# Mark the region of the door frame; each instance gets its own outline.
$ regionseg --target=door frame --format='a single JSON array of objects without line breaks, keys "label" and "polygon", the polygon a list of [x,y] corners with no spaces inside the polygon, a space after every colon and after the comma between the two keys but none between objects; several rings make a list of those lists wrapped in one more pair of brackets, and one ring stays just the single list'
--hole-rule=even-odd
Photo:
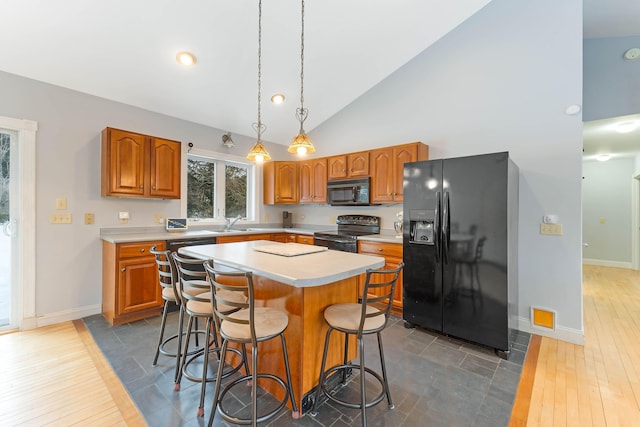
[{"label": "door frame", "polygon": [[633,174],[632,185],[632,195],[631,199],[632,207],[632,269],[636,270],[640,270],[640,171]]},{"label": "door frame", "polygon": [[18,185],[17,195],[19,217],[17,223],[18,246],[17,261],[18,270],[15,276],[18,281],[18,327],[22,330],[37,328],[36,315],[36,297],[35,293],[36,263],[36,137],[38,123],[30,120],[16,119],[0,116],[0,128],[15,132],[17,136],[18,165],[17,169]]}]

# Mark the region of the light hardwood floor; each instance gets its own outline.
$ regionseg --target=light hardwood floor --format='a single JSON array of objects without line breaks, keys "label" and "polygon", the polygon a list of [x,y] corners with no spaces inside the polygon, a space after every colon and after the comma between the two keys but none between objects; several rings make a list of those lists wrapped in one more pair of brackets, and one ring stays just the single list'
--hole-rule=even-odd
[{"label": "light hardwood floor", "polygon": [[[543,337],[536,337],[528,353],[511,419],[510,426],[640,426],[640,271],[584,265],[583,270],[584,316],[585,345],[581,346]],[[539,341],[539,353],[532,351]]]},{"label": "light hardwood floor", "polygon": [[146,426],[143,418],[93,340],[82,321],[74,321],[23,332],[0,335],[0,377],[4,384],[0,391],[0,426]]},{"label": "light hardwood floor", "polygon": [[[533,335],[510,422],[510,426],[640,426],[640,271],[592,266],[583,266],[585,347]],[[144,426],[144,420],[93,341],[81,320],[28,331],[0,336],[0,377],[5,381],[0,396],[0,425],[82,425]]]}]

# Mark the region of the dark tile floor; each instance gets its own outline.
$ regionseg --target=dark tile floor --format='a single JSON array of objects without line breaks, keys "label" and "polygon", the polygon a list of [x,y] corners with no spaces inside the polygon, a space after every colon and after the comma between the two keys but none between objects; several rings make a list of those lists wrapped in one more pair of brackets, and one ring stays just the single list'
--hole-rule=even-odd
[{"label": "dark tile floor", "polygon": [[[385,401],[367,410],[368,426],[507,426],[530,337],[529,333],[515,332],[515,343],[508,360],[500,359],[490,350],[419,329],[406,329],[401,318],[392,317],[389,325],[382,334],[392,397],[395,409],[389,410]],[[214,384],[208,383],[205,404],[205,418],[198,418],[196,414],[200,393],[200,384],[183,379],[180,393],[173,390],[174,359],[161,355],[156,367],[152,363],[161,317],[153,318],[115,327],[109,325],[100,314],[83,319],[95,340],[141,411],[149,426],[203,426],[208,421]],[[323,400],[316,417],[307,415],[293,421],[290,411],[284,411],[266,425],[272,426],[291,426],[336,427],[362,424],[359,410],[344,408]],[[366,341],[367,365],[375,369],[379,366],[375,336],[369,336]],[[358,393],[358,374],[355,369],[351,381],[339,392],[345,395]],[[177,312],[169,315],[167,331],[177,330]],[[230,404],[243,407],[242,397],[236,396],[238,400]],[[215,425],[227,426],[218,415]],[[378,386],[367,383],[368,390]],[[370,394],[379,392],[377,388]]]}]

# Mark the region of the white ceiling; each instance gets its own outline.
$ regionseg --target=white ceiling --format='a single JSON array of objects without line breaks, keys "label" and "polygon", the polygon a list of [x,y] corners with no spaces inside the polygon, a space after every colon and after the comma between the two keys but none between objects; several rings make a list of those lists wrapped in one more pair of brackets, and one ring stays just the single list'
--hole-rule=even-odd
[{"label": "white ceiling", "polygon": [[[74,0],[2,0],[2,10],[0,70],[24,76],[239,134],[256,137],[251,124],[257,121],[257,98],[258,0],[122,0],[100,1]],[[486,5],[490,0],[458,0],[454,2],[439,0],[306,0],[305,5],[305,40],[304,99],[310,115],[304,125],[307,132],[329,118]],[[268,128],[262,139],[287,145],[300,128],[294,115],[300,99],[300,56],[301,2],[297,0],[264,0],[262,7],[262,121]],[[183,68],[175,60],[176,53],[185,50],[197,55],[197,65],[191,68]],[[274,93],[284,93],[287,101],[278,107],[268,101]]]},{"label": "white ceiling", "polygon": [[[583,0],[583,38],[594,38],[640,36],[640,1],[634,0]],[[640,126],[633,132],[623,134],[616,132],[616,126],[620,123],[636,120],[640,124],[640,114],[635,115],[585,122],[583,131],[584,145],[584,151],[583,155],[585,160],[593,160],[598,154],[610,154],[614,157],[630,156],[640,152]]]},{"label": "white ceiling", "polygon": [[[27,77],[243,135],[255,137],[251,124],[257,120],[257,0],[156,0],[138,1],[124,0],[98,1],[76,0],[3,0],[0,34],[0,70]],[[309,117],[305,123],[307,133],[329,118],[486,5],[491,0],[305,0],[305,104],[309,109]],[[262,64],[262,121],[268,128],[262,139],[287,145],[298,129],[295,114],[300,92],[300,0],[265,0],[263,5]],[[584,38],[640,35],[640,0],[584,0]],[[615,151],[621,143],[604,134],[610,124],[599,121],[585,123],[585,155],[602,149],[601,140],[607,140]],[[183,49],[197,55],[197,66],[185,69],[175,61],[175,54]],[[276,107],[269,102],[270,95],[280,92],[287,97],[285,104]]]}]

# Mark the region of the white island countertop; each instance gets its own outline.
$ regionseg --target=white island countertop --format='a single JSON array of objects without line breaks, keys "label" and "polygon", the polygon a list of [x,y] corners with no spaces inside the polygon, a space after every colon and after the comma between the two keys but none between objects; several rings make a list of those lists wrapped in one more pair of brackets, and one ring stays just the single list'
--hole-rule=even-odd
[{"label": "white island countertop", "polygon": [[[370,268],[382,268],[385,264],[384,258],[376,256],[330,250],[294,256],[285,256],[262,252],[254,249],[256,247],[274,246],[279,244],[272,241],[259,240],[253,241],[210,245],[188,246],[179,249],[179,253],[200,259],[211,259],[220,264],[247,271],[251,271],[256,275],[265,277],[285,284],[297,287],[310,287],[324,285],[361,274]],[[292,243],[278,243],[284,246],[298,244]]]}]

